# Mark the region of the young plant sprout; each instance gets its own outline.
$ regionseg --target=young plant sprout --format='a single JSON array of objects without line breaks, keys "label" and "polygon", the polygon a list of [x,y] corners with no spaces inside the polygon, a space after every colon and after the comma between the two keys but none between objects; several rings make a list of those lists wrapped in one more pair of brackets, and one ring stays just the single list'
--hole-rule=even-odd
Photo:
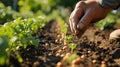
[{"label": "young plant sprout", "polygon": [[76,47],[77,45],[75,43],[71,43],[70,45],[69,43],[69,48],[71,49],[71,53],[73,53],[73,51]]},{"label": "young plant sprout", "polygon": [[67,35],[66,37],[65,35],[64,44],[65,45],[66,45],[73,41],[73,35]]},{"label": "young plant sprout", "polygon": [[65,39],[68,43],[69,42],[73,39],[73,36],[71,35],[69,35],[65,37]]}]

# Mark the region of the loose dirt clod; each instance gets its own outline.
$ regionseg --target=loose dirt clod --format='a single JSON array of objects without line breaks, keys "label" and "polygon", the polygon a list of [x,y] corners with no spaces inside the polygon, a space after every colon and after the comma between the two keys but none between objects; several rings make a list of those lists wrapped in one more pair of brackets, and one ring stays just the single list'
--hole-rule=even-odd
[{"label": "loose dirt clod", "polygon": [[68,49],[68,46],[65,46],[61,49],[65,50]]},{"label": "loose dirt clod", "polygon": [[58,38],[57,40],[56,38],[55,42],[59,42]]},{"label": "loose dirt clod", "polygon": [[85,55],[82,55],[81,58],[85,58]]},{"label": "loose dirt clod", "polygon": [[65,39],[64,41],[64,45],[68,45],[69,44]]},{"label": "loose dirt clod", "polygon": [[58,53],[61,53],[62,51],[63,50],[58,50]]},{"label": "loose dirt clod", "polygon": [[47,43],[45,43],[45,46],[48,47],[50,45]]},{"label": "loose dirt clod", "polygon": [[64,57],[66,55],[62,54],[61,53],[61,57]]},{"label": "loose dirt clod", "polygon": [[91,51],[88,51],[88,53],[91,53]]},{"label": "loose dirt clod", "polygon": [[80,57],[78,58],[73,60],[72,63],[73,64],[77,65],[81,63],[81,58]]},{"label": "loose dirt clod", "polygon": [[58,36],[57,34],[57,38],[61,38],[61,37],[60,33]]},{"label": "loose dirt clod", "polygon": [[60,53],[57,53],[56,56],[60,56]]},{"label": "loose dirt clod", "polygon": [[93,63],[96,63],[98,61],[96,60],[92,60]]},{"label": "loose dirt clod", "polygon": [[65,57],[66,56],[70,56],[72,54],[70,53],[66,53]]}]

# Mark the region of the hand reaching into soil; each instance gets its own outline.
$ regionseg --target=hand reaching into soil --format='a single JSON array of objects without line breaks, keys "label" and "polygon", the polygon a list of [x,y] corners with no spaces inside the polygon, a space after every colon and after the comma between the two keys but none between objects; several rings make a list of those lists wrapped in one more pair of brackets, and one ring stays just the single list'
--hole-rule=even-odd
[{"label": "hand reaching into soil", "polygon": [[105,17],[107,14],[109,12],[113,9],[108,7],[104,8],[99,4],[98,0],[88,0],[86,1],[81,1],[77,3],[75,8],[71,14],[69,19],[69,23],[71,30],[76,36],[80,37],[85,31],[89,26],[89,24],[96,22],[104,18],[105,18]]}]

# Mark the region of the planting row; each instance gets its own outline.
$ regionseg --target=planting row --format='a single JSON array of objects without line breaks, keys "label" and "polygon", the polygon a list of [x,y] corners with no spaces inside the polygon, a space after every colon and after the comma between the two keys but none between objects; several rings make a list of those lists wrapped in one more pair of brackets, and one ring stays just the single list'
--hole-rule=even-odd
[{"label": "planting row", "polygon": [[40,16],[41,17],[33,18],[25,19],[19,18],[13,21],[6,23],[3,25],[1,25],[0,30],[1,34],[0,32],[0,65],[5,65],[9,64],[9,59],[11,52],[15,52],[15,53],[17,56],[19,62],[22,62],[23,61],[18,51],[17,51],[19,48],[21,46],[25,48],[27,48],[25,47],[29,45],[33,45],[37,46],[39,43],[40,42],[38,38],[34,36],[31,35],[37,32],[37,30],[41,30],[41,29],[46,23],[44,20],[44,18]]}]

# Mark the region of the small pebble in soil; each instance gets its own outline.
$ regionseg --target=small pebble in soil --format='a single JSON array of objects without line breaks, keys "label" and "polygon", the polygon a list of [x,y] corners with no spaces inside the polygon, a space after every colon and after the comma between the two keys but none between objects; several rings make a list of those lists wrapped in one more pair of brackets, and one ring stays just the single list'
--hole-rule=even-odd
[{"label": "small pebble in soil", "polygon": [[52,49],[54,50],[58,50],[59,48],[59,46],[58,46],[54,48]]},{"label": "small pebble in soil", "polygon": [[58,53],[61,53],[62,51],[63,50],[58,50]]},{"label": "small pebble in soil", "polygon": [[58,38],[57,40],[56,38],[55,42],[59,42]]},{"label": "small pebble in soil", "polygon": [[61,49],[65,50],[68,49],[68,48],[69,47],[65,46]]},{"label": "small pebble in soil", "polygon": [[41,64],[39,63],[41,62],[37,61],[33,63],[33,67],[37,67]]},{"label": "small pebble in soil", "polygon": [[79,65],[81,62],[81,58],[80,57],[78,58],[73,60],[72,63],[72,64]]},{"label": "small pebble in soil", "polygon": [[62,54],[59,56],[63,57],[66,55]]},{"label": "small pebble in soil", "polygon": [[65,39],[64,41],[64,45],[68,45],[68,43]]},{"label": "small pebble in soil", "polygon": [[60,56],[60,53],[57,53],[56,56]]},{"label": "small pebble in soil", "polygon": [[89,53],[91,53],[90,49],[88,52]]},{"label": "small pebble in soil", "polygon": [[101,61],[102,64],[105,64],[105,61]]},{"label": "small pebble in soil", "polygon": [[81,55],[81,58],[85,58],[85,55]]},{"label": "small pebble in soil", "polygon": [[70,53],[66,53],[65,57],[66,56],[70,56],[72,54]]},{"label": "small pebble in soil", "polygon": [[96,60],[92,60],[93,63],[96,63],[98,61]]},{"label": "small pebble in soil", "polygon": [[52,53],[49,53],[48,56],[52,56]]},{"label": "small pebble in soil", "polygon": [[67,54],[63,57],[63,61],[64,60],[70,56],[71,56],[71,53],[65,53]]},{"label": "small pebble in soil", "polygon": [[67,45],[66,41],[65,43],[64,41],[64,45]]},{"label": "small pebble in soil", "polygon": [[56,66],[57,67],[63,67],[63,63],[62,62],[58,62]]},{"label": "small pebble in soil", "polygon": [[61,34],[61,38],[64,39],[65,35],[63,34]]},{"label": "small pebble in soil", "polygon": [[61,38],[61,37],[60,33],[58,36],[57,34],[57,38]]},{"label": "small pebble in soil", "polygon": [[102,60],[101,65],[101,67],[107,67],[104,60],[103,62]]},{"label": "small pebble in soil", "polygon": [[45,46],[48,47],[50,45],[47,43],[45,43]]},{"label": "small pebble in soil", "polygon": [[60,38],[60,42],[64,41],[62,40],[64,39]]}]

